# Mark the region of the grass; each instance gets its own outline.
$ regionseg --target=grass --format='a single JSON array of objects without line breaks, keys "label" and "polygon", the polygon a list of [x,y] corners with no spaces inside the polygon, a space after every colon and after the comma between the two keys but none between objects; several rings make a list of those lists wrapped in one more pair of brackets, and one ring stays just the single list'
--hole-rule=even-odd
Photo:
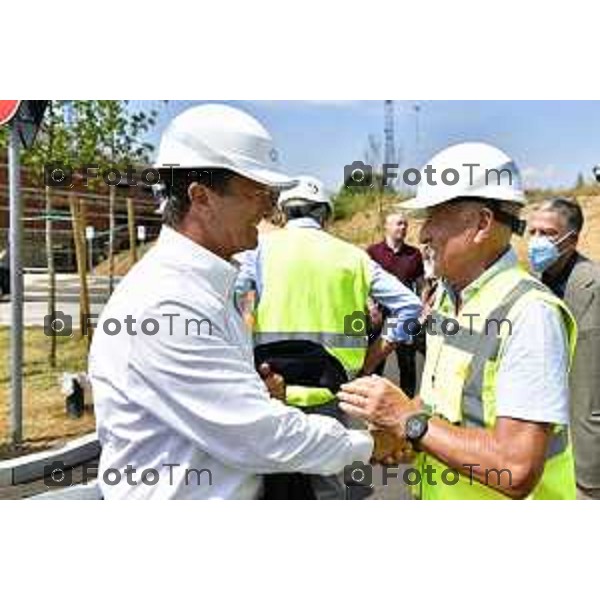
[{"label": "grass", "polygon": [[81,419],[71,419],[66,414],[64,397],[61,391],[60,378],[64,371],[77,372],[85,371],[87,366],[87,347],[86,340],[75,336],[57,338],[57,368],[51,368],[48,363],[49,339],[45,336],[41,327],[26,328],[24,341],[23,392],[23,446],[18,448],[10,448],[10,327],[0,327],[0,379],[0,459],[36,450],[43,449],[94,430],[95,425],[92,407],[87,408]]}]

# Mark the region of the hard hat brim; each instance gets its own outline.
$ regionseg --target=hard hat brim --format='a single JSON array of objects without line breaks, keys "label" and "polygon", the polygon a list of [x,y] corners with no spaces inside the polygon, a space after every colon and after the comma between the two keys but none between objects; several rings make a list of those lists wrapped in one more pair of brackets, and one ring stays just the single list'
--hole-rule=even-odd
[{"label": "hard hat brim", "polygon": [[297,185],[298,181],[282,173],[273,170],[257,168],[246,168],[234,166],[229,166],[228,168],[239,175],[266,186],[282,191],[292,189]]},{"label": "hard hat brim", "polygon": [[406,210],[417,211],[426,209],[449,201],[450,200],[426,199],[413,198],[398,205],[401,210]]},{"label": "hard hat brim", "polygon": [[[413,198],[400,204],[399,207],[402,210],[413,211],[420,212],[436,206],[449,203],[458,198],[470,199],[468,194],[459,194],[452,198]],[[508,198],[497,197],[499,198],[489,198],[490,201],[495,201],[513,203],[524,207],[526,204],[525,198],[522,199]],[[474,198],[481,198],[481,196],[474,196]]]}]

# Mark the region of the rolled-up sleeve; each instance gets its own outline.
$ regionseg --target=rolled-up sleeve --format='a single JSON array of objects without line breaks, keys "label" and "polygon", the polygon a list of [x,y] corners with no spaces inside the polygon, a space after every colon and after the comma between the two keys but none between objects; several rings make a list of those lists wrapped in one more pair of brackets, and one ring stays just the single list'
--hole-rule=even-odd
[{"label": "rolled-up sleeve", "polygon": [[569,425],[569,358],[566,328],[559,310],[540,301],[531,303],[515,320],[502,357],[497,375],[496,412],[498,417],[507,417],[535,422]]},{"label": "rolled-up sleeve", "polygon": [[243,348],[229,341],[228,323],[221,311],[216,317],[182,303],[164,303],[145,311],[141,319],[154,319],[160,324],[156,335],[137,335],[132,342],[128,368],[131,397],[157,418],[193,442],[222,463],[250,473],[288,472],[292,471],[327,475],[341,472],[345,466],[356,460],[368,462],[373,448],[373,438],[365,431],[349,431],[332,418],[316,415],[307,415],[270,397],[265,386]]},{"label": "rolled-up sleeve", "polygon": [[422,305],[418,297],[395,277],[386,271],[378,264],[371,260],[370,264],[371,270],[371,285],[370,294],[373,299],[388,309],[390,314],[386,325],[383,329],[382,337],[392,342],[404,342],[411,341],[410,328],[406,326],[407,322],[418,320],[422,310]]}]

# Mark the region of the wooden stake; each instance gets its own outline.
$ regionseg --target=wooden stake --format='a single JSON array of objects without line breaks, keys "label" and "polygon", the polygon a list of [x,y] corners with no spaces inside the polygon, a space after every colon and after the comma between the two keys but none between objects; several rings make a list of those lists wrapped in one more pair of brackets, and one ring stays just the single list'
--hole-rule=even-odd
[{"label": "wooden stake", "polygon": [[129,237],[130,257],[130,267],[134,265],[137,261],[136,233],[135,220],[135,212],[133,200],[132,198],[127,198],[128,222]]},{"label": "wooden stake", "polygon": [[90,314],[90,302],[88,289],[85,232],[85,224],[82,217],[81,200],[71,195],[70,201],[73,229],[73,233],[80,287],[80,336],[82,337],[87,327],[88,331],[88,344],[91,342],[92,330],[86,323],[87,318]]}]

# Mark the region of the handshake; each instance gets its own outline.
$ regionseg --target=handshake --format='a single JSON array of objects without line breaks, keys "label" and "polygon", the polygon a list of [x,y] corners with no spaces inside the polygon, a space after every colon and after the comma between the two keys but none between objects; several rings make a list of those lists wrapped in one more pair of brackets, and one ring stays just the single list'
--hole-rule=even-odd
[{"label": "handshake", "polygon": [[[339,407],[346,413],[369,423],[369,429],[374,439],[374,449],[371,462],[389,465],[410,462],[414,459],[414,450],[411,443],[406,438],[404,428],[406,419],[412,415],[421,412],[421,404],[419,400],[410,400],[402,390],[384,378],[373,375],[360,378],[343,385],[338,395],[340,402]],[[286,398],[286,384],[282,376],[274,372],[268,363],[262,363],[258,370],[271,396],[285,402]]]},{"label": "handshake", "polygon": [[370,426],[370,431],[373,436],[375,444],[371,462],[389,465],[410,462],[414,459],[414,450],[411,443],[406,438],[405,425],[408,418],[422,411],[422,405],[419,399],[412,400],[399,388],[386,379],[376,375],[366,376],[343,385],[338,395],[340,401],[339,408],[349,415],[367,422]]}]

